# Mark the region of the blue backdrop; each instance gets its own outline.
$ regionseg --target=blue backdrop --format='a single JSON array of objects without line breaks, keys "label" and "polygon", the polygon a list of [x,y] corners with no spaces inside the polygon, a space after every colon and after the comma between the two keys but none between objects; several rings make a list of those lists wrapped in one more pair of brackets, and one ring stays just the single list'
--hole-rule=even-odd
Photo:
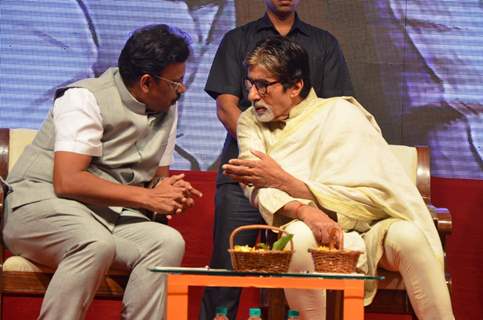
[{"label": "blue backdrop", "polygon": [[[319,19],[330,20],[346,54],[356,90],[356,96],[374,114],[390,142],[412,144],[429,144],[432,149],[432,171],[435,176],[483,179],[482,145],[483,131],[483,0],[435,1],[411,0],[366,0],[336,1],[304,0],[301,6],[311,3],[309,14]],[[148,1],[112,0],[95,1],[79,0],[1,0],[0,5],[0,127],[38,128],[52,104],[52,95],[55,88],[81,78],[95,76],[116,63],[121,48],[132,30],[147,24],[164,23],[175,25],[189,33],[193,40],[194,55],[190,58],[186,80],[189,90],[180,102],[180,117],[174,169],[206,169],[213,167],[220,152],[225,133],[223,126],[217,121],[214,101],[204,93],[203,88],[212,59],[224,33],[236,25],[235,0],[216,0],[182,1],[156,0]],[[363,39],[348,27],[357,21],[365,26]],[[374,92],[367,89],[368,84],[377,82],[381,83]],[[254,1],[241,0],[236,2],[238,8]],[[362,69],[357,67],[363,59],[366,67]],[[318,15],[321,8],[330,12]],[[332,15],[334,9],[339,9],[338,15]]]}]

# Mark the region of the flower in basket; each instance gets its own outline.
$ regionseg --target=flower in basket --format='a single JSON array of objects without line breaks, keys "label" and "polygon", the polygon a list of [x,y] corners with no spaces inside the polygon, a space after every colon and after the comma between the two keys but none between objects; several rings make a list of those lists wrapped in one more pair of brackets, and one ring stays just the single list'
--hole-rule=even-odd
[{"label": "flower in basket", "polygon": [[338,249],[334,247],[332,247],[332,248],[328,246],[321,245],[317,247],[316,250],[327,252],[325,251],[337,251]]},{"label": "flower in basket", "polygon": [[279,239],[273,244],[271,248],[268,244],[262,242],[258,243],[253,247],[251,247],[248,245],[236,245],[234,246],[234,250],[238,252],[258,252],[271,251],[269,250],[276,251],[281,251],[285,248],[289,241],[293,238],[293,234],[289,234],[284,236]]},{"label": "flower in basket", "polygon": [[[230,238],[230,249],[228,249],[231,258],[233,269],[237,271],[259,272],[268,273],[276,273],[287,272],[290,261],[293,254],[293,235],[289,235],[285,230],[276,227],[264,225],[251,225],[247,226],[242,226],[232,231]],[[248,230],[250,229],[266,229],[285,234],[287,236],[282,236],[271,246],[265,243],[257,243],[255,246],[251,247],[247,245],[234,245],[234,239],[236,234],[242,230]],[[288,250],[284,249],[290,242],[290,249]]]},{"label": "flower in basket", "polygon": [[247,245],[235,245],[234,247],[234,251],[241,252],[248,252],[252,251],[253,248]]},{"label": "flower in basket", "polygon": [[236,245],[234,246],[234,250],[238,252],[260,252],[269,251],[270,249],[269,245],[265,243],[258,243],[253,247],[248,246],[250,245]]}]

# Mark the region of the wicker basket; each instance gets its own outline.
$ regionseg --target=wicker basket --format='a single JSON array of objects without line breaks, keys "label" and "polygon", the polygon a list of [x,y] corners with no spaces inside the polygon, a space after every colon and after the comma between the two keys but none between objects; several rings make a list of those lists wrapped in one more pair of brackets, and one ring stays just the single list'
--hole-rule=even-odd
[{"label": "wicker basket", "polygon": [[357,251],[343,249],[343,235],[339,233],[339,249],[335,249],[335,233],[336,229],[332,229],[330,235],[329,250],[325,250],[310,248],[308,250],[312,255],[316,272],[345,273],[352,273],[356,271],[357,262],[361,252]]},{"label": "wicker basket", "polygon": [[243,230],[262,229],[266,229],[278,232],[278,236],[284,233],[288,234],[285,230],[267,225],[248,225],[246,226],[242,226],[234,230],[233,231],[230,236],[230,247],[229,251],[234,271],[262,272],[265,273],[280,273],[287,272],[291,258],[293,254],[293,241],[290,239],[290,250],[275,250],[246,252],[236,251],[234,249],[234,238],[237,233]]}]

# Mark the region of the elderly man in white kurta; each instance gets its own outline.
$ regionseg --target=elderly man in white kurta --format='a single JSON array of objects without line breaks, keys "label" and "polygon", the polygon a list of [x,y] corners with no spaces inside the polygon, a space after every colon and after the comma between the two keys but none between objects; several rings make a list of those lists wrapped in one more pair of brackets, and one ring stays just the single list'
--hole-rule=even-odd
[{"label": "elderly man in white kurta", "polygon": [[[359,269],[374,275],[378,266],[401,273],[414,309],[419,319],[454,319],[443,270],[443,252],[437,232],[424,203],[416,188],[391,152],[374,119],[355,99],[348,97],[320,99],[309,86],[307,54],[299,45],[282,38],[272,38],[264,41],[247,56],[248,77],[246,84],[253,105],[241,115],[238,125],[239,158],[224,166],[225,173],[240,182],[252,204],[257,207],[268,224],[284,225],[287,230],[294,234],[295,252],[290,267],[291,271],[313,270],[313,263],[307,248],[328,243],[330,230],[344,231],[345,246],[365,252],[358,262]],[[290,307],[300,310],[304,319],[321,319],[325,317],[325,299],[320,291],[286,289],[286,294]],[[377,289],[377,282],[367,282],[364,304],[370,304]]]}]

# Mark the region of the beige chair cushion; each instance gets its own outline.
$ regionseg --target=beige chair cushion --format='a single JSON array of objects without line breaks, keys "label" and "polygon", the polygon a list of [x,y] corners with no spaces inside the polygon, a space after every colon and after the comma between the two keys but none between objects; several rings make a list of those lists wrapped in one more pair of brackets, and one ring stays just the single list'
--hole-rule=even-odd
[{"label": "beige chair cushion", "polygon": [[[17,160],[23,151],[26,146],[32,142],[37,132],[36,130],[28,129],[10,129],[9,148],[9,166],[8,170],[10,171]],[[9,257],[3,264],[1,269],[4,271],[11,271],[34,272],[51,272],[52,270],[48,268],[37,265],[22,257],[18,256]]]},{"label": "beige chair cushion", "polygon": [[9,166],[8,170],[10,171],[17,160],[23,151],[26,146],[32,142],[37,132],[36,130],[28,129],[10,129],[9,150]]},{"label": "beige chair cushion", "polygon": [[35,264],[32,262],[22,257],[18,256],[11,256],[4,262],[2,267],[2,271],[7,272],[11,271],[24,272],[53,272],[53,269],[39,265]]},{"label": "beige chair cushion", "polygon": [[[20,256],[11,256],[6,260],[2,266],[2,272],[34,272],[49,273],[53,273],[55,270],[46,266],[39,265],[34,263],[27,259]],[[110,269],[108,275],[112,276],[117,275],[124,276],[129,275],[129,272],[121,270]]]}]

